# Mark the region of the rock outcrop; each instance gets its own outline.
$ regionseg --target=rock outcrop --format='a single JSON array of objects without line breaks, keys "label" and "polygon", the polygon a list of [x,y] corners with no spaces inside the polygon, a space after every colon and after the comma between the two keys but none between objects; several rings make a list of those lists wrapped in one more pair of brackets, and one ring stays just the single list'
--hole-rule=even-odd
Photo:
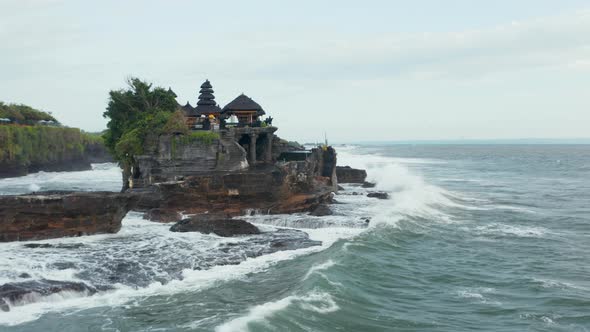
[{"label": "rock outcrop", "polygon": [[222,214],[200,214],[180,221],[171,227],[169,231],[176,232],[198,232],[206,234],[214,234],[225,237],[230,237],[240,235],[250,235],[261,234],[257,227],[243,220],[234,219]]},{"label": "rock outcrop", "polygon": [[366,171],[361,169],[355,169],[348,166],[337,166],[336,169],[336,175],[339,183],[357,183],[362,184],[365,182],[367,175]]},{"label": "rock outcrop", "polygon": [[372,192],[367,194],[367,197],[381,199],[389,199],[389,194],[385,192]]},{"label": "rock outcrop", "polygon": [[182,216],[178,211],[155,208],[147,211],[144,215],[144,219],[157,222],[168,223],[177,222],[182,220]]},{"label": "rock outcrop", "polygon": [[322,205],[319,205],[310,212],[310,215],[315,216],[326,216],[331,215],[334,213],[333,212],[329,207],[329,206],[325,204],[320,204]]},{"label": "rock outcrop", "polygon": [[33,302],[36,298],[43,297],[62,292],[69,292],[82,293],[86,295],[94,295],[98,290],[83,283],[79,282],[72,282],[49,280],[42,279],[44,280],[27,281],[4,284],[0,286],[0,311],[6,312],[11,310],[9,305],[16,305],[23,304],[27,302]]},{"label": "rock outcrop", "polygon": [[128,196],[110,192],[45,192],[47,193],[15,196],[0,196],[0,242],[34,240],[104,233],[116,233],[121,227],[121,221],[128,211]]}]

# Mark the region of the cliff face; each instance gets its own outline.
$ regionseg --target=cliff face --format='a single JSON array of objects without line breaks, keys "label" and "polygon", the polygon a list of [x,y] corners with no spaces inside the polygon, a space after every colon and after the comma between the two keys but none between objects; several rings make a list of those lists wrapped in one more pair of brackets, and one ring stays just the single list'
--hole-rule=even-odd
[{"label": "cliff face", "polygon": [[163,135],[150,145],[156,145],[158,149],[144,149],[152,153],[136,157],[136,163],[132,170],[128,185],[132,188],[142,188],[152,184],[170,181],[181,180],[185,177],[206,174],[212,172],[230,172],[243,170],[249,168],[245,149],[234,140],[233,135],[227,132],[221,132],[218,138],[210,141],[205,141],[180,135]]},{"label": "cliff face", "polygon": [[57,127],[37,126],[0,125],[0,178],[25,175],[32,172],[43,171],[70,171],[91,169],[90,163],[112,161],[103,144],[97,138],[81,132],[79,129]]},{"label": "cliff face", "polygon": [[[270,136],[264,138],[263,134],[273,133],[277,129],[266,130],[260,129],[254,134],[245,128],[238,131],[222,132],[219,139],[209,145],[196,142],[172,148],[174,137],[161,137],[157,153],[140,157],[137,165],[132,173],[130,192],[143,194],[142,199],[134,204],[135,208],[142,210],[158,209],[191,213],[214,212],[222,212],[233,215],[241,214],[250,209],[255,209],[265,213],[286,213],[307,211],[322,203],[329,201],[337,186],[335,173],[336,153],[332,148],[324,149],[315,149],[305,154],[305,160],[283,162],[273,159],[273,148],[281,151],[280,141]],[[244,142],[245,135],[260,135],[252,141]]]}]

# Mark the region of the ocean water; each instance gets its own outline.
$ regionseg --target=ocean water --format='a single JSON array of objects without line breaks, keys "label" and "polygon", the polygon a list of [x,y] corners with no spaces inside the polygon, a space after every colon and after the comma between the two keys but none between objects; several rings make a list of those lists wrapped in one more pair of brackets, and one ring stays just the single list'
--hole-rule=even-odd
[{"label": "ocean water", "polygon": [[[229,239],[194,233],[170,233],[167,226],[143,220],[140,213],[129,212],[119,234],[39,241],[46,246],[30,248],[23,243],[0,243],[0,284],[19,282],[25,272],[28,280],[78,281],[102,289],[96,294],[68,292],[45,297],[33,296],[11,306],[11,312],[0,312],[0,331],[474,331],[589,331],[590,323],[590,145],[367,145],[337,147],[339,163],[368,169],[369,179],[377,183],[377,189],[366,189],[348,184],[336,197],[333,217],[312,217],[302,214],[245,217],[263,230],[264,235]],[[40,173],[18,178],[0,180],[0,193],[7,194],[53,189],[120,190],[120,173],[113,164],[103,164],[88,172]],[[372,190],[388,191],[390,200],[369,199],[365,194]],[[295,242],[294,250],[272,250],[272,241]]]}]

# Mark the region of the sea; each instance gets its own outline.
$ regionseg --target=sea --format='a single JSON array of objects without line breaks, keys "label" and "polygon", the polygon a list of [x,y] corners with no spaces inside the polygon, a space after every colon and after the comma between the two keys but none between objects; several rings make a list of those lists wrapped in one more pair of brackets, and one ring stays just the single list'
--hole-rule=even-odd
[{"label": "sea", "polygon": [[[63,292],[45,296],[33,294],[10,306],[10,312],[0,312],[0,331],[393,331],[590,331],[590,145],[512,144],[377,144],[337,145],[339,164],[366,169],[375,188],[347,185],[335,196],[334,215],[316,218],[305,214],[269,215],[254,212],[242,217],[258,226],[264,234],[229,239],[196,233],[170,233],[170,225],[146,221],[139,212],[129,212],[119,233],[49,240],[0,244],[0,285],[47,280],[80,282],[96,288],[97,292]],[[76,172],[40,173],[0,180],[0,194],[16,194],[54,189],[120,191],[122,174],[115,164],[96,164],[91,171]],[[368,198],[366,194],[375,190],[389,193],[389,199]]]}]

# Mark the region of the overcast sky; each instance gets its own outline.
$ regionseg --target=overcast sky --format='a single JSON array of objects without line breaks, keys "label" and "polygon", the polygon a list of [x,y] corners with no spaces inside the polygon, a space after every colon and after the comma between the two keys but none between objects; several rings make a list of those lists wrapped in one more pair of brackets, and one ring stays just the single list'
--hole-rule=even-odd
[{"label": "overcast sky", "polygon": [[0,101],[22,103],[51,112],[65,124],[91,131],[103,130],[107,122],[102,116],[110,90],[124,87],[126,77],[137,76],[175,91],[181,104],[188,101],[195,105],[200,84],[207,78],[212,81],[217,101],[223,106],[242,92],[254,99],[273,117],[282,137],[302,141],[321,141],[325,131],[332,141],[503,138],[557,138],[590,137],[590,0],[510,0],[316,1],[118,1],[0,0]]}]

